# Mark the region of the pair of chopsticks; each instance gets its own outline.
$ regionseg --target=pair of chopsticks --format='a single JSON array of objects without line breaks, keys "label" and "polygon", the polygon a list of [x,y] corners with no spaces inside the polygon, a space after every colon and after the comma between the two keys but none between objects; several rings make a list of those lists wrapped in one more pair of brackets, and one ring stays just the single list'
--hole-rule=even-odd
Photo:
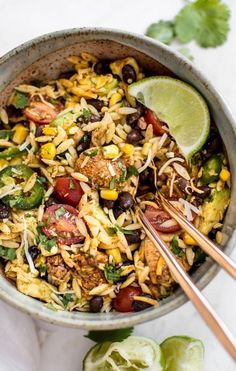
[{"label": "pair of chopsticks", "polygon": [[[200,291],[195,285],[168,247],[163,241],[158,233],[151,224],[139,206],[137,206],[138,215],[141,223],[147,235],[157,248],[159,252],[163,257],[172,273],[183,290],[192,302],[205,321],[234,360],[236,360],[236,339],[229,330]],[[176,220],[181,227],[193,238],[195,239],[201,248],[234,278],[236,278],[236,263],[227,256],[210,240],[200,232],[167,200],[159,193],[160,200],[164,209],[169,213],[172,218]]]}]

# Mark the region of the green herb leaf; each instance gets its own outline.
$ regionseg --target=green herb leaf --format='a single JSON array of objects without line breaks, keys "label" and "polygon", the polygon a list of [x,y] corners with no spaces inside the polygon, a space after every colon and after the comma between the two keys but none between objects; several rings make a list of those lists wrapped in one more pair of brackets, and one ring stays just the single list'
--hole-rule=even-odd
[{"label": "green herb leaf", "polygon": [[83,111],[83,115],[85,119],[85,120],[89,121],[89,120],[91,116],[91,114],[89,110],[84,108]]},{"label": "green herb leaf", "polygon": [[38,234],[37,239],[37,243],[40,243],[44,249],[50,252],[52,248],[56,245],[57,237],[55,237],[51,239],[47,239],[47,237],[42,233],[41,228],[42,227],[37,227]]},{"label": "green herb leaf", "polygon": [[178,240],[176,236],[174,236],[170,244],[171,252],[172,250],[173,254],[180,257],[184,255],[184,251],[179,246]]},{"label": "green herb leaf", "polygon": [[46,183],[47,181],[47,179],[45,177],[39,176],[38,175],[37,180],[38,182],[42,184]]},{"label": "green herb leaf", "polygon": [[132,335],[133,329],[133,327],[129,327],[131,328],[113,330],[103,331],[89,331],[89,332],[85,337],[97,343],[100,343],[108,341],[111,342],[120,342]]},{"label": "green herb leaf", "polygon": [[41,265],[37,267],[37,268],[41,275],[45,275],[46,271],[47,273],[47,268],[46,264],[41,264]]},{"label": "green herb leaf", "polygon": [[107,228],[106,229],[107,233],[111,236],[118,232],[119,231],[123,233],[124,234],[132,234],[132,231],[131,230],[127,230],[123,228],[118,225],[115,225],[115,226]]},{"label": "green herb leaf", "polygon": [[229,30],[229,24],[230,12],[228,7],[220,0],[198,0],[188,4],[180,11],[175,20],[175,32],[180,41],[184,43],[188,42],[194,39],[201,47],[215,47],[224,43],[227,38]]},{"label": "green herb leaf", "polygon": [[192,55],[191,54],[190,49],[186,47],[182,48],[181,48],[177,51],[187,58],[192,61],[194,59]]},{"label": "green herb leaf", "polygon": [[73,294],[71,294],[67,293],[63,295],[62,302],[65,308],[66,308],[69,302],[73,301]]},{"label": "green herb leaf", "polygon": [[16,257],[16,249],[10,248],[8,248],[0,246],[0,257],[2,257],[11,261],[15,259]]},{"label": "green herb leaf", "polygon": [[69,185],[69,189],[72,190],[76,189],[74,181],[71,179],[70,178]]},{"label": "green herb leaf", "polygon": [[116,178],[117,177],[113,176],[111,182],[110,180],[109,189],[111,190],[115,189],[116,183]]},{"label": "green herb leaf", "polygon": [[146,35],[152,38],[160,41],[165,44],[169,45],[173,40],[175,36],[174,27],[173,23],[171,21],[167,21],[161,20],[159,22],[151,24],[148,28],[146,32]]},{"label": "green herb leaf", "polygon": [[104,268],[104,273],[105,277],[108,281],[115,282],[119,280],[120,278],[121,269],[118,269],[114,266],[116,265],[106,265]]},{"label": "green herb leaf", "polygon": [[138,176],[139,174],[137,169],[134,165],[130,165],[127,169],[127,178],[128,180],[131,176],[135,175],[133,176]]},{"label": "green herb leaf", "polygon": [[55,216],[58,221],[62,215],[63,216],[66,212],[65,208],[63,207],[61,207],[55,211]]},{"label": "green herb leaf", "polygon": [[89,151],[85,151],[82,153],[86,156],[92,157],[97,155],[98,151],[97,147],[96,149],[94,149]]},{"label": "green herb leaf", "polygon": [[29,101],[27,95],[25,93],[18,91],[16,91],[15,94],[13,101],[14,101],[13,106],[14,104],[15,108],[20,109],[25,108],[29,103]]}]

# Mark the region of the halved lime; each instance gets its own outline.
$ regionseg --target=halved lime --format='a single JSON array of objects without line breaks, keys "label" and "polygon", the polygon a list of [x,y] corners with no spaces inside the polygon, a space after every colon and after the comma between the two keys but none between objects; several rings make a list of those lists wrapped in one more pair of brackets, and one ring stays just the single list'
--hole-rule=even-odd
[{"label": "halved lime", "polygon": [[163,371],[165,368],[165,361],[160,346],[153,340],[145,337],[131,336],[121,342],[117,342],[111,343],[107,342],[95,345],[86,355],[83,364],[83,371],[135,371],[139,370],[154,371]]},{"label": "halved lime", "polygon": [[174,336],[168,338],[161,344],[161,348],[164,354],[166,361],[166,371],[203,371],[204,348],[203,344],[200,340],[184,336]]},{"label": "halved lime", "polygon": [[208,137],[210,126],[210,116],[207,104],[198,91],[190,85],[184,82],[174,78],[161,76],[146,78],[130,85],[128,89],[129,94],[133,96],[147,107],[154,111],[159,119],[167,124],[171,134],[176,141],[182,153],[187,160],[202,147]]}]

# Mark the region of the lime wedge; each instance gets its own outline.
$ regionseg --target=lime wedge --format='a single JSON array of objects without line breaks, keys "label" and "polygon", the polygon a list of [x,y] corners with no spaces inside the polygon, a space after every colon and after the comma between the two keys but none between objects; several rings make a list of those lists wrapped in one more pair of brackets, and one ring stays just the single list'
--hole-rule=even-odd
[{"label": "lime wedge", "polygon": [[202,371],[203,369],[204,348],[203,344],[200,340],[188,337],[182,336],[174,336],[168,338],[161,344],[161,348],[164,354],[166,361],[166,371]]},{"label": "lime wedge", "polygon": [[117,342],[111,343],[107,342],[95,345],[86,355],[83,364],[83,371],[135,371],[139,370],[154,371],[163,371],[165,368],[165,361],[159,345],[151,339],[143,337],[131,336],[121,342]]},{"label": "lime wedge", "polygon": [[128,89],[129,94],[135,98],[147,107],[154,111],[159,119],[167,124],[171,134],[176,141],[182,153],[187,160],[202,147],[208,137],[210,126],[210,116],[207,104],[198,91],[188,84],[179,80],[173,78],[160,76],[161,77],[152,77],[146,78],[130,85]]}]

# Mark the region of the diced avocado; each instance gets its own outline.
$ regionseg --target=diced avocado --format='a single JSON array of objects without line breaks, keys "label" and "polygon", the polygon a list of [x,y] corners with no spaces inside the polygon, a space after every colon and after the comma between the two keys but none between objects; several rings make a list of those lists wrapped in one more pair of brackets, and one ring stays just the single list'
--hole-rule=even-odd
[{"label": "diced avocado", "polygon": [[75,114],[73,110],[63,113],[58,115],[50,124],[50,126],[61,126],[71,124],[74,122],[75,118]]},{"label": "diced avocado", "polygon": [[222,168],[223,162],[223,156],[222,154],[218,154],[212,156],[205,162],[203,166],[203,170],[201,179],[201,183],[204,185],[206,185],[215,181],[219,179],[219,175]]},{"label": "diced avocado", "polygon": [[200,218],[200,223],[198,228],[200,232],[202,232],[205,236],[209,233],[216,223],[220,222],[223,218],[225,209],[226,209],[229,203],[230,195],[230,190],[228,189],[224,189],[220,191],[214,191],[214,192],[210,199],[207,200],[203,203],[202,208],[202,214]]},{"label": "diced avocado", "polygon": [[111,90],[115,89],[118,85],[118,80],[114,78],[111,81],[111,82],[105,84],[103,88],[106,90],[104,90],[100,93],[98,94],[102,96],[104,95],[107,95]]}]

